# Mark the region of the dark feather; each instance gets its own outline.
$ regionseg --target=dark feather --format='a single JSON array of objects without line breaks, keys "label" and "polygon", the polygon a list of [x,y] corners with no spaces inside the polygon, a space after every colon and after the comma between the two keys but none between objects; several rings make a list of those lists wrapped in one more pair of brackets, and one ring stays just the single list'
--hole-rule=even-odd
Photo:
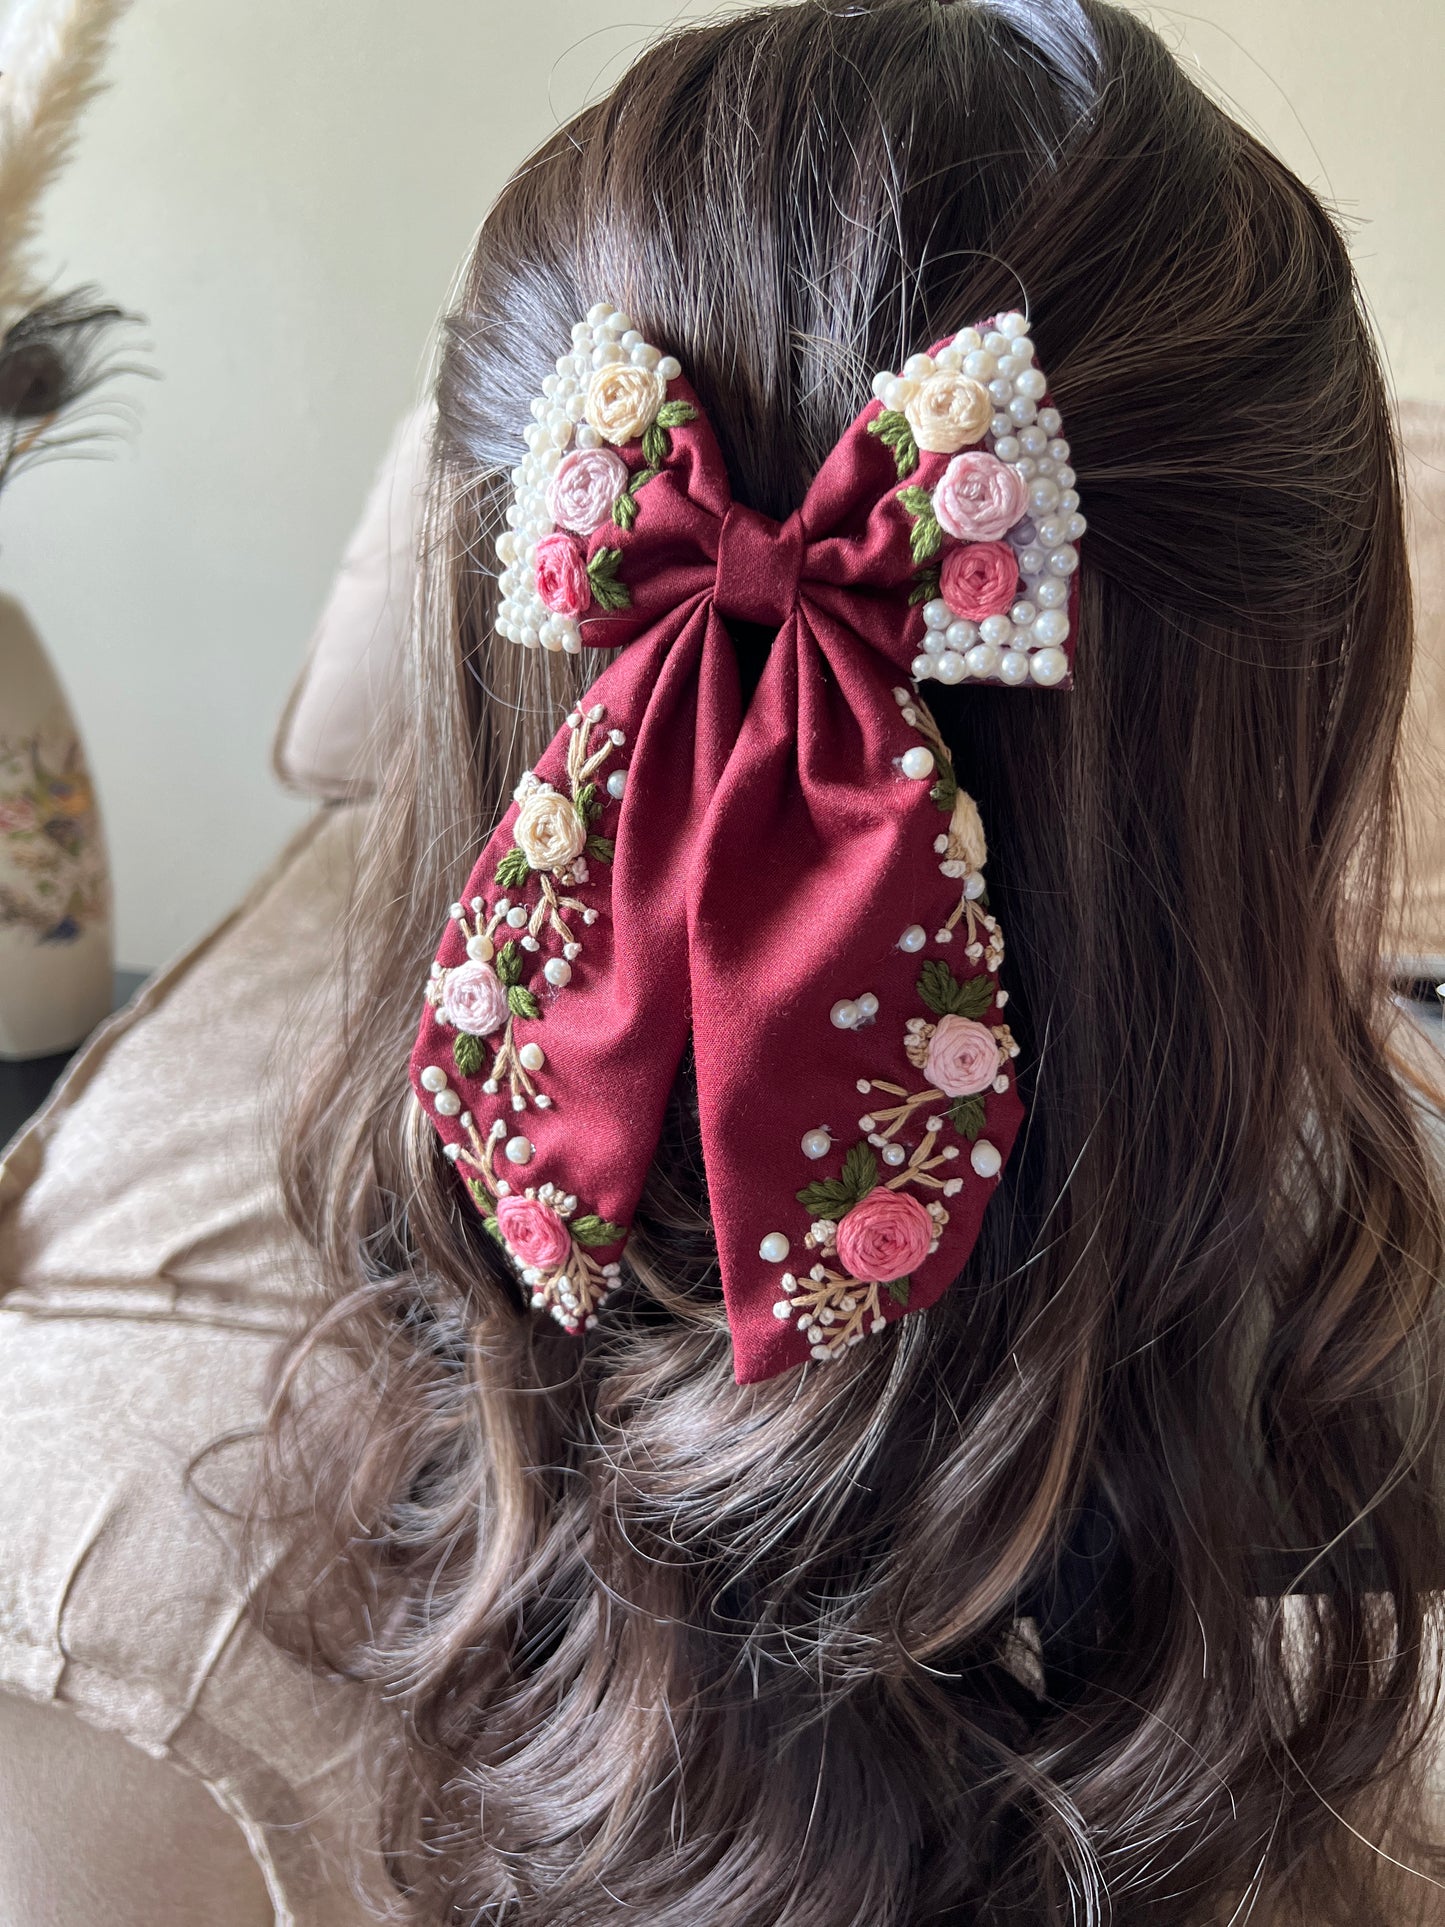
[{"label": "dark feather", "polygon": [[140,318],[100,299],[94,287],[82,287],[44,300],[15,322],[0,339],[0,489],[24,465],[101,440],[114,432],[118,410],[103,403],[87,409],[79,405],[94,401],[100,389],[117,376],[151,372],[121,354],[120,338],[140,323]]}]

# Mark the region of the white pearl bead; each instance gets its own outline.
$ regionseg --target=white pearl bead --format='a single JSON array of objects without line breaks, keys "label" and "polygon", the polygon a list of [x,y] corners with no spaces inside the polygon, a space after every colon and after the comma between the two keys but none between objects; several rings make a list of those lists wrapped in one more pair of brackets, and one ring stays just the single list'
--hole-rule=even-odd
[{"label": "white pearl bead", "polygon": [[[1049,454],[1059,466],[1065,466],[1069,463],[1071,451],[1070,444],[1061,437],[1054,437],[1049,440]],[[1042,414],[1039,423],[1042,428]]]},{"label": "white pearl bead", "polygon": [[955,335],[953,345],[965,354],[979,349],[982,345],[982,336],[976,328],[970,326],[960,331]]},{"label": "white pearl bead", "polygon": [[1027,627],[1031,625],[1037,613],[1034,604],[1027,600],[1021,600],[1014,604],[1009,613],[1011,621],[1018,627]]},{"label": "white pearl bead", "polygon": [[927,680],[933,676],[934,672],[935,658],[927,654],[921,654],[914,658],[910,666],[910,674],[915,681]]},{"label": "white pearl bead", "polygon": [[987,384],[987,391],[995,406],[1001,408],[1006,406],[1013,392],[1012,382],[999,375]]},{"label": "white pearl bead", "polygon": [[1067,519],[1056,515],[1046,515],[1039,521],[1037,529],[1038,540],[1045,548],[1052,549],[1067,540]]},{"label": "white pearl bead", "polygon": [[632,365],[651,370],[656,368],[661,358],[658,350],[645,343],[630,349],[630,358]]},{"label": "white pearl bead", "polygon": [[447,1089],[438,1092],[435,1098],[435,1108],[439,1116],[449,1117],[455,1116],[461,1111],[461,1098],[455,1090]]},{"label": "white pearl bead", "polygon": [[876,1017],[879,1009],[879,1000],[872,992],[865,992],[856,1000],[859,1012],[863,1020],[870,1021]]},{"label": "white pearl bead", "polygon": [[1065,544],[1054,551],[1049,558],[1049,568],[1056,576],[1068,576],[1074,573],[1078,566],[1078,553],[1071,545]]},{"label": "white pearl bead", "polygon": [[[1057,477],[1062,491],[1061,495],[1060,506],[1062,512],[1071,514],[1080,508],[1080,499],[1076,489],[1072,485],[1072,470],[1065,470]],[[1063,479],[1063,472],[1070,476],[1070,482],[1066,484]]]},{"label": "white pearl bead", "polygon": [[1011,463],[1017,460],[1022,451],[1019,437],[1009,434],[996,439],[993,451],[998,459],[1006,463]]},{"label": "white pearl bead", "polygon": [[[611,303],[603,301],[592,304],[587,313],[586,324],[578,325],[595,327],[605,322],[612,311]],[[573,329],[573,338],[577,339],[577,328]]]},{"label": "white pearl bead", "polygon": [[912,356],[905,362],[902,373],[905,378],[918,382],[925,380],[935,372],[932,356],[921,353]]},{"label": "white pearl bead", "polygon": [[817,1160],[827,1156],[831,1148],[831,1135],[825,1127],[820,1127],[806,1133],[802,1138],[801,1147],[804,1155],[811,1160]]},{"label": "white pearl bead", "polygon": [[1018,338],[1027,336],[1028,323],[1026,317],[1018,311],[1009,311],[998,317],[997,326],[1000,333],[1016,342]]},{"label": "white pearl bead", "polygon": [[1016,395],[1007,408],[1011,420],[1020,426],[1026,425],[1036,419],[1037,410],[1035,401],[1028,396]]},{"label": "white pearl bead", "polygon": [[1067,616],[1062,609],[1052,608],[1043,611],[1032,624],[1031,637],[1034,644],[1039,647],[1053,647],[1064,642],[1069,632],[1069,624]]},{"label": "white pearl bead", "polygon": [[790,1244],[788,1238],[780,1232],[769,1232],[761,1241],[759,1248],[759,1255],[762,1260],[769,1263],[781,1263],[788,1255]]},{"label": "white pearl bead", "polygon": [[997,672],[1000,679],[1010,686],[1017,686],[1027,681],[1029,673],[1028,656],[1021,651],[1009,650],[1001,657]]},{"label": "white pearl bead", "polygon": [[516,1165],[523,1165],[530,1161],[533,1154],[533,1146],[527,1138],[519,1135],[508,1139],[504,1148],[504,1154],[508,1161]]},{"label": "white pearl bead", "polygon": [[1054,481],[1047,477],[1040,477],[1032,482],[1029,492],[1029,503],[1030,511],[1036,518],[1048,514],[1058,506],[1060,498],[1060,491]]},{"label": "white pearl bead", "polygon": [[957,651],[952,649],[944,651],[936,660],[933,672],[936,679],[947,685],[955,685],[965,679],[966,672],[964,656]]},{"label": "white pearl bead", "polygon": [[678,378],[681,374],[681,364],[675,357],[668,355],[661,358],[657,364],[657,372],[666,382]]},{"label": "white pearl bead", "polygon": [[1069,516],[1066,525],[1069,541],[1077,541],[1087,532],[1087,522],[1085,517],[1081,514],[1076,513]]},{"label": "white pearl bead", "polygon": [[593,326],[604,319],[608,311],[604,305],[599,313],[595,307],[586,321],[581,321],[573,325],[570,338],[577,347],[590,346],[593,334]]},{"label": "white pearl bead", "polygon": [[981,639],[986,643],[1001,647],[1007,646],[1013,640],[1013,624],[1008,616],[997,614],[986,618],[979,626]]},{"label": "white pearl bead", "polygon": [[897,412],[903,410],[916,392],[917,384],[910,380],[896,377],[891,379],[882,398],[887,409]]},{"label": "white pearl bead", "polygon": [[1048,453],[1048,436],[1036,423],[1024,429],[1019,438],[1023,450],[1031,456],[1039,457]]},{"label": "white pearl bead", "polygon": [[1031,577],[1042,574],[1045,568],[1047,559],[1044,552],[1038,547],[1030,545],[1019,553],[1019,567],[1022,574]]},{"label": "white pearl bead", "polygon": [[965,658],[965,664],[968,675],[976,679],[987,679],[998,675],[999,651],[993,644],[981,642],[969,650]]},{"label": "white pearl bead", "polygon": [[948,648],[958,651],[964,651],[977,642],[979,633],[976,623],[963,619],[956,619],[949,626],[945,633],[944,639]]},{"label": "white pearl bead", "polygon": [[1015,425],[1007,413],[998,412],[991,419],[989,434],[995,445],[1001,439],[1009,437],[1013,432]]},{"label": "white pearl bead", "polygon": [[1047,382],[1043,372],[1035,368],[1031,367],[1015,379],[1015,387],[1019,395],[1036,402],[1042,399],[1047,389]]},{"label": "white pearl bead", "polygon": [[1057,436],[1062,426],[1062,418],[1060,413],[1055,407],[1048,407],[1040,411],[1038,419],[1045,432],[1052,436]]},{"label": "white pearl bead", "polygon": [[491,939],[483,932],[478,932],[467,941],[466,950],[468,958],[475,962],[484,963],[490,962],[494,953],[494,947]]},{"label": "white pearl bead", "polygon": [[944,631],[954,619],[952,610],[947,602],[941,598],[933,598],[924,605],[923,616],[926,627]]},{"label": "white pearl bead", "polygon": [[955,347],[945,347],[935,358],[935,367],[938,372],[956,373],[961,371],[964,358],[963,354]]},{"label": "white pearl bead", "polygon": [[893,1141],[884,1146],[882,1153],[883,1162],[891,1166],[898,1166],[904,1162],[907,1154],[903,1146]]},{"label": "white pearl bead", "polygon": [[534,1042],[529,1042],[521,1047],[518,1053],[518,1059],[523,1068],[530,1072],[540,1071],[545,1063],[545,1054],[541,1046]]},{"label": "white pearl bead", "polygon": [[904,776],[917,781],[925,780],[933,775],[935,766],[933,752],[924,746],[918,745],[908,750],[900,759],[900,767]]},{"label": "white pearl bead", "polygon": [[1030,658],[1030,675],[1035,682],[1046,687],[1055,686],[1064,679],[1068,670],[1067,658],[1062,649],[1049,647],[1039,650]]},{"label": "white pearl bead", "polygon": [[891,371],[884,370],[874,374],[871,391],[874,397],[882,401],[888,384],[894,377]]},{"label": "white pearl bead", "polygon": [[1011,352],[1013,345],[1012,340],[995,327],[985,335],[983,344],[986,351],[998,357]]},{"label": "white pearl bead", "polygon": [[544,976],[547,982],[556,987],[564,987],[570,982],[572,975],[572,966],[563,958],[551,958],[544,966]]},{"label": "white pearl bead", "polygon": [[1001,1168],[1002,1158],[998,1150],[992,1143],[980,1138],[973,1143],[970,1153],[970,1161],[975,1172],[982,1177],[989,1178],[995,1177]]},{"label": "white pearl bead", "polygon": [[905,929],[898,942],[898,948],[906,953],[912,954],[921,950],[927,941],[926,932],[921,925],[914,924]]},{"label": "white pearl bead", "polygon": [[1067,603],[1069,592],[1068,584],[1056,578],[1046,578],[1037,584],[1033,591],[1034,598],[1045,610],[1063,607]]},{"label": "white pearl bead", "polygon": [[830,1019],[833,1025],[840,1029],[850,1030],[856,1028],[860,1014],[857,1004],[852,999],[841,999],[832,1006],[830,1013]]},{"label": "white pearl bead", "polygon": [[435,1094],[448,1088],[448,1079],[446,1073],[439,1066],[427,1065],[421,1072],[419,1081],[424,1089]]},{"label": "white pearl bead", "polygon": [[527,924],[529,913],[527,907],[519,905],[510,909],[506,914],[506,923],[513,928],[521,928]]},{"label": "white pearl bead", "polygon": [[614,771],[608,776],[606,786],[609,796],[615,800],[619,800],[624,796],[625,792],[627,777],[625,770],[619,769]]},{"label": "white pearl bead", "polygon": [[963,374],[982,383],[988,383],[998,374],[997,357],[983,348],[970,351],[964,359]]}]

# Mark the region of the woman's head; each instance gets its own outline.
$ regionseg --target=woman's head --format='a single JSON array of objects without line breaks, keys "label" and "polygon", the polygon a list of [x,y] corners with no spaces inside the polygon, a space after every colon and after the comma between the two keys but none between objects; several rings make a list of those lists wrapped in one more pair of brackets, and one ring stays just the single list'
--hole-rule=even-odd
[{"label": "woman's head", "polygon": [[[798,0],[670,37],[519,169],[488,218],[449,329],[440,373],[432,548],[408,715],[362,877],[344,1047],[315,1072],[288,1155],[293,1209],[321,1256],[335,1300],[320,1329],[351,1341],[372,1388],[319,1418],[320,1559],[340,1562],[311,1614],[334,1655],[385,1686],[406,1717],[390,1751],[389,1848],[421,1917],[790,1926],[1104,1919],[1187,1922],[1351,1838],[1337,1821],[1412,1734],[1424,1583],[1442,1547],[1430,1489],[1441,1212],[1414,1113],[1386,1059],[1378,922],[1410,638],[1397,476],[1384,394],[1341,237],[1309,192],[1203,95],[1134,17],[1095,3]],[[536,1329],[405,1095],[415,991],[458,879],[588,669],[495,639],[495,542],[529,402],[574,323],[600,294],[683,364],[720,439],[738,501],[784,516],[868,393],[871,372],[988,313],[1025,306],[1065,418],[1091,517],[1073,692],[1046,701],[994,690],[946,691],[934,706],[988,829],[1030,1120],[972,1260],[945,1301],[829,1367],[742,1389],[732,1382],[688,1076],[680,1080],[619,1295],[585,1349]],[[1310,1596],[1289,1616],[1251,1597],[1264,1551]],[[1375,1568],[1364,1573],[1351,1523],[1368,1515]]]}]

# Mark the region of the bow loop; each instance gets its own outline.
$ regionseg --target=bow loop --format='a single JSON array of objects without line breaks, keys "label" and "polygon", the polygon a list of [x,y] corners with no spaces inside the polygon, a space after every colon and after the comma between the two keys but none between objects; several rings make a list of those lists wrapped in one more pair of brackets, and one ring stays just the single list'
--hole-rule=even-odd
[{"label": "bow loop", "polygon": [[[703,1152],[737,1374],[744,1381],[831,1358],[940,1297],[964,1264],[1021,1121],[999,923],[987,900],[985,830],[917,687],[928,679],[1065,686],[1082,520],[1060,419],[1045,393],[1022,316],[1005,316],[877,378],[873,400],[830,453],[797,513],[781,524],[733,500],[719,446],[677,364],[642,342],[625,317],[599,305],[538,403],[501,558],[500,634],[545,649],[623,646],[519,789],[455,905],[430,978],[412,1065],[414,1087],[487,1228],[512,1258],[533,1304],[576,1332],[590,1326],[621,1275],[622,1254],[689,1035],[694,1048]],[[777,633],[746,708],[727,619],[763,624]]]}]

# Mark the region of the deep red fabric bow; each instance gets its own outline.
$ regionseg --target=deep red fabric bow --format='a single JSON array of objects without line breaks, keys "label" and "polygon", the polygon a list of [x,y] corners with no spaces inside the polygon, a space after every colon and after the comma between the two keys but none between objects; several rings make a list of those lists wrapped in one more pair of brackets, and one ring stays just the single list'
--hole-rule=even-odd
[{"label": "deep red fabric bow", "polygon": [[[931,503],[953,454],[919,452],[905,413],[873,401],[834,448],[797,512],[781,525],[732,500],[722,455],[687,383],[664,363],[651,382],[574,383],[612,437],[550,469],[546,528],[523,519],[509,546],[570,639],[622,651],[567,721],[480,855],[441,944],[411,1065],[414,1086],[489,1228],[515,1261],[536,1305],[581,1330],[611,1288],[689,1034],[693,1042],[708,1195],[739,1382],[758,1381],[810,1358],[826,1358],[941,1296],[966,1259],[1022,1118],[997,972],[1003,942],[982,890],[983,830],[909,676],[951,554],[964,548],[973,586],[1020,543],[954,541]],[[777,630],[756,690],[744,706],[729,619]],[[1026,592],[1013,571],[1008,602]]]}]

